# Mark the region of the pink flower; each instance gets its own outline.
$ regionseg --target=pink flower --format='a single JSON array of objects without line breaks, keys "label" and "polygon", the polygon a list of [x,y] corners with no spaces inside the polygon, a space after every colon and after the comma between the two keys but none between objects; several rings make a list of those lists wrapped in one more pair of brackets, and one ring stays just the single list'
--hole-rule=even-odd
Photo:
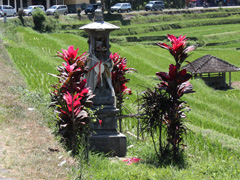
[{"label": "pink flower", "polygon": [[74,49],[74,46],[70,45],[72,46],[69,46],[68,51],[68,58],[73,59],[75,59],[77,55],[79,49],[78,47],[75,51]]},{"label": "pink flower", "polygon": [[124,162],[128,162],[127,166],[128,165],[131,165],[132,163],[136,163],[140,161],[141,160],[143,159],[135,158],[129,158],[122,161]]},{"label": "pink flower", "polygon": [[180,59],[180,63],[181,63],[188,57],[187,53],[188,53],[196,48],[196,46],[192,46],[186,47],[186,40],[187,42],[186,36],[184,36],[180,35],[178,38],[173,35],[169,35],[168,33],[168,38],[170,41],[172,45],[173,46],[170,46],[164,43],[158,43],[157,45],[165,49],[169,50],[169,51],[175,59],[178,64]]},{"label": "pink flower", "polygon": [[72,45],[68,47],[68,50],[62,49],[62,52],[64,53],[58,52],[58,56],[65,60],[67,63],[71,65],[75,63],[76,62],[77,64],[75,66],[77,65],[79,67],[83,66],[83,65],[87,58],[88,54],[86,52],[79,56],[77,56],[79,48],[78,47],[75,51],[74,48],[74,46]]},{"label": "pink flower", "polygon": [[170,41],[172,45],[172,47],[164,43],[158,43],[159,46],[168,50],[169,50],[172,55],[175,56],[183,52],[184,49],[186,45],[186,36],[181,36],[178,38],[177,38],[173,35],[169,35],[168,33],[167,37],[168,35],[168,38]]},{"label": "pink flower", "polygon": [[62,49],[63,53],[58,52],[58,55],[62,58],[66,60],[67,58],[67,60],[72,59],[72,60],[76,58],[77,56],[77,54],[79,49],[78,47],[75,51],[74,48],[74,46],[72,45],[68,47],[68,50]]},{"label": "pink flower", "polygon": [[118,61],[120,59],[120,55],[117,53],[112,54],[111,52],[110,57],[113,61],[114,63]]}]

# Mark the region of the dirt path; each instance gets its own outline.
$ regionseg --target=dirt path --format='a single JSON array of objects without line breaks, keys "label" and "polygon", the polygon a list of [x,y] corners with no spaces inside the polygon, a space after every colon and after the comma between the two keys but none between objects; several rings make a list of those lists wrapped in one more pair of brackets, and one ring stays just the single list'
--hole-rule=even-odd
[{"label": "dirt path", "polygon": [[44,179],[49,180],[55,180],[68,179],[67,175],[74,164],[73,160],[56,141],[48,128],[42,125],[42,116],[36,112],[31,110],[28,104],[24,103],[19,100],[19,95],[12,93],[10,89],[19,86],[24,86],[24,81],[14,67],[4,48],[3,49],[2,44],[0,41],[0,117],[0,180],[14,180],[18,179],[27,180],[29,179],[36,180]]}]

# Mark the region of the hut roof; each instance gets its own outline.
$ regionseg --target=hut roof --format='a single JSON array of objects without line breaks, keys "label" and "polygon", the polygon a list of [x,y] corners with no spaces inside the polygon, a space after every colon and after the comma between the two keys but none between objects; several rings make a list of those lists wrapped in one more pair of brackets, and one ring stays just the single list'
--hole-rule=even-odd
[{"label": "hut roof", "polygon": [[212,73],[227,72],[240,71],[240,68],[233,65],[221,59],[211,55],[206,55],[194,61],[189,64],[182,67],[182,69],[186,69],[188,71],[194,73],[192,74],[208,73]]}]

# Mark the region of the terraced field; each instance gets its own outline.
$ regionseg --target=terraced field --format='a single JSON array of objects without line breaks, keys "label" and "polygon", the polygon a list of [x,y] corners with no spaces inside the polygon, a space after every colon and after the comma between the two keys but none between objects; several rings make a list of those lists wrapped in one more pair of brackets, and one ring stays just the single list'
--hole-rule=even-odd
[{"label": "terraced field", "polygon": [[[240,179],[240,91],[239,87],[240,81],[240,72],[234,72],[232,75],[233,88],[226,90],[216,90],[206,85],[201,79],[191,80],[196,94],[186,95],[184,98],[188,103],[192,110],[188,115],[188,120],[186,124],[192,131],[186,138],[187,146],[184,165],[176,166],[171,164],[155,165],[154,158],[151,142],[147,140],[142,142],[138,142],[129,135],[128,141],[128,145],[134,145],[134,148],[128,150],[128,156],[137,156],[143,159],[143,163],[129,167],[110,162],[106,159],[97,159],[94,155],[90,161],[95,165],[90,166],[85,174],[86,178],[91,177],[95,179],[193,179],[201,178],[202,179]],[[126,115],[130,111],[136,114],[137,106],[135,102],[138,94],[147,87],[154,87],[158,82],[154,73],[161,71],[168,71],[169,64],[174,62],[169,53],[154,44],[161,42],[169,43],[166,37],[167,34],[182,35],[188,35],[190,44],[199,44],[197,49],[187,60],[192,61],[207,54],[213,55],[239,67],[240,67],[240,9],[228,10],[221,10],[220,8],[219,12],[211,12],[199,14],[167,15],[139,17],[134,18],[126,22],[114,21],[110,22],[119,25],[122,29],[111,33],[111,51],[120,53],[121,56],[127,58],[129,67],[133,67],[139,72],[127,75],[131,80],[128,86],[132,88],[134,94],[129,97],[125,104],[128,110],[125,111]],[[77,29],[67,30],[63,30],[59,33],[47,34],[41,34],[34,31],[30,28],[22,27],[15,28],[15,38],[11,39],[7,34],[4,38],[5,44],[17,68],[21,71],[27,82],[31,90],[39,91],[40,90],[46,94],[50,91],[50,85],[57,81],[46,73],[56,73],[56,66],[61,64],[61,60],[55,57],[56,52],[66,48],[70,45],[74,45],[75,48],[79,47],[81,53],[88,50],[87,41],[87,37]],[[128,118],[123,121],[123,128],[125,132],[129,131],[136,134],[136,128],[137,120]]]}]

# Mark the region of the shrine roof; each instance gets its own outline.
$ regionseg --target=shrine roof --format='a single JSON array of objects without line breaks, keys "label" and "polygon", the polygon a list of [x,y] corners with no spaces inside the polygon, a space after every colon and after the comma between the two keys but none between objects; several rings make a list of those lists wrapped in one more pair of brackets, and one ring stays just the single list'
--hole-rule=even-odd
[{"label": "shrine roof", "polygon": [[113,30],[117,30],[121,28],[117,26],[104,21],[95,21],[97,22],[93,22],[83,26],[78,29],[83,30],[92,30],[101,31],[108,30],[112,31]]}]

